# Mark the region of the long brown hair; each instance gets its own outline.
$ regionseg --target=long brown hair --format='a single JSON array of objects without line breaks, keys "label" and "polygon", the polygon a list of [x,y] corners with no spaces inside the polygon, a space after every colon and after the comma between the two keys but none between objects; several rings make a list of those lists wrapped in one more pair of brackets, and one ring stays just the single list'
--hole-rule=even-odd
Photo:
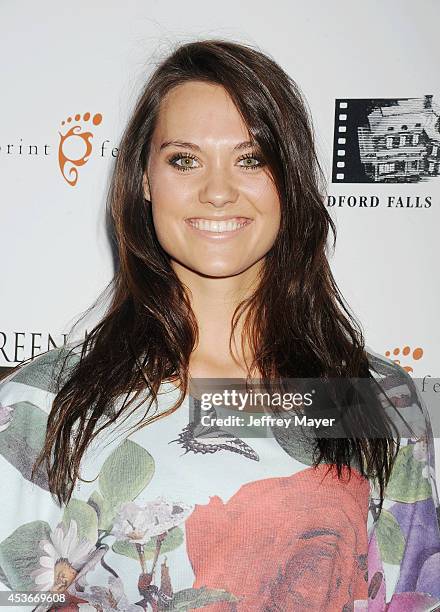
[{"label": "long brown hair", "polygon": [[[324,204],[324,176],[318,160],[310,112],[297,84],[274,60],[253,47],[222,40],[203,40],[180,45],[156,68],[144,87],[123,135],[109,192],[108,205],[118,256],[118,266],[112,282],[113,296],[105,315],[85,338],[79,360],[66,378],[61,370],[56,394],[49,417],[45,443],[33,470],[44,460],[47,469],[50,489],[62,504],[68,502],[73,492],[83,454],[96,435],[121,417],[142,391],[148,390],[149,405],[138,429],[177,410],[187,395],[189,359],[198,339],[198,326],[188,298],[155,234],[150,203],[144,199],[142,179],[161,102],[172,88],[191,79],[222,85],[230,95],[271,171],[281,202],[281,225],[276,241],[266,257],[259,285],[253,294],[237,306],[232,321],[230,344],[239,318],[245,316],[243,330],[255,357],[250,370],[259,372],[263,381],[280,377],[369,377],[369,366],[362,330],[344,302],[330,269],[327,257],[327,239],[331,230],[335,248],[336,228]],[[364,476],[378,478],[381,498],[394,461],[395,442],[391,435],[374,439],[318,439],[315,466],[322,461],[336,465],[339,476],[344,465],[356,460]],[[162,383],[167,380],[179,381],[180,397],[172,408],[160,414],[148,415]],[[124,394],[126,399],[116,411],[114,401]],[[369,418],[381,410],[370,406]]]}]

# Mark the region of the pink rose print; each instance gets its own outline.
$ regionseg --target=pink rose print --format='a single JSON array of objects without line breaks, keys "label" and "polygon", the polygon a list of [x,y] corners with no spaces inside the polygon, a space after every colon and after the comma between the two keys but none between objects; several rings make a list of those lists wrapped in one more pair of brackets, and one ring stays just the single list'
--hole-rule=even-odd
[{"label": "pink rose print", "polygon": [[368,596],[367,555],[368,538],[366,525],[368,512],[369,484],[354,468],[348,480],[348,467],[342,470],[343,482],[338,480],[335,468],[328,472],[329,465],[321,465],[316,468],[311,467],[289,477],[270,478],[245,484],[226,504],[217,496],[212,496],[208,505],[197,505],[185,524],[188,555],[195,575],[194,588],[202,587],[225,589],[240,599],[238,603],[221,602],[205,606],[206,612],[262,612],[267,609],[326,612],[353,608],[355,600],[366,600]]}]

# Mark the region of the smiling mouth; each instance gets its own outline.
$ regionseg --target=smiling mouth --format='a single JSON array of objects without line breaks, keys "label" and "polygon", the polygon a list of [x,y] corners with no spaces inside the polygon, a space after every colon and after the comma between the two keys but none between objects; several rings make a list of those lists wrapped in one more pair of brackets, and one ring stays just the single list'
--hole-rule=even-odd
[{"label": "smiling mouth", "polygon": [[194,218],[186,219],[186,223],[195,229],[215,234],[232,233],[248,225],[252,222],[252,219],[241,217],[237,217],[225,220],[212,220],[200,218]]}]

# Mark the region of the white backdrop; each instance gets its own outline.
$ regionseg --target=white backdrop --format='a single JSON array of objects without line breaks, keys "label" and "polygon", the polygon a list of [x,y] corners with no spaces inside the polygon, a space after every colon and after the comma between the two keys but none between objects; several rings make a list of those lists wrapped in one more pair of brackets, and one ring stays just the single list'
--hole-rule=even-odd
[{"label": "white backdrop", "polygon": [[[207,37],[222,37],[255,45],[278,61],[296,79],[312,110],[320,157],[329,179],[328,193],[335,196],[378,196],[381,204],[374,208],[360,206],[331,208],[338,228],[338,240],[332,266],[339,287],[363,327],[369,348],[398,360],[415,377],[438,377],[440,327],[437,318],[440,302],[437,267],[439,251],[440,203],[439,176],[432,176],[415,183],[331,182],[336,99],[418,98],[431,95],[436,104],[440,98],[438,21],[440,10],[437,0],[341,1],[235,2],[178,1],[102,0],[62,3],[45,0],[22,2],[3,0],[0,7],[1,106],[0,121],[0,162],[2,289],[0,332],[0,367],[8,367],[52,347],[49,337],[59,346],[75,318],[90,305],[114,274],[104,222],[104,205],[109,175],[121,132],[141,87],[156,61],[162,58],[175,42]],[[89,131],[92,148],[89,160],[79,168],[76,185],[70,184],[69,163],[61,168],[58,155],[61,140],[63,154],[73,159],[85,153],[86,140],[66,134],[78,122],[82,135]],[[385,206],[389,196],[411,198],[409,207]],[[432,206],[414,207],[417,195],[423,203],[427,197]],[[440,450],[436,439],[438,466]]]}]

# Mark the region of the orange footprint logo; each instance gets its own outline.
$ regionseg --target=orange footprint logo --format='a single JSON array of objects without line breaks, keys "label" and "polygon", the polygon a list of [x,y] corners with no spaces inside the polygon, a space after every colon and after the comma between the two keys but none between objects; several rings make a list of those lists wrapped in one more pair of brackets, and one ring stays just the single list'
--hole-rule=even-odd
[{"label": "orange footprint logo", "polygon": [[[422,348],[418,347],[412,350],[409,346],[405,346],[402,350],[399,348],[394,348],[392,352],[388,350],[385,352],[385,356],[391,359],[400,366],[400,359],[393,357],[398,357],[402,356],[406,358],[409,356],[415,361],[420,360],[423,356],[424,352]],[[403,369],[407,371],[408,373],[413,372],[413,368],[409,365],[403,365]]]},{"label": "orange footprint logo", "polygon": [[[87,112],[82,116],[77,113],[73,118],[69,116],[66,120],[60,123],[68,130],[63,133],[59,132],[60,138],[58,153],[59,166],[64,179],[72,186],[76,185],[78,178],[78,168],[87,163],[93,147],[91,141],[93,134],[91,131],[86,131],[91,117],[91,113]],[[96,113],[91,120],[92,126],[98,126],[102,120],[102,114]]]}]

